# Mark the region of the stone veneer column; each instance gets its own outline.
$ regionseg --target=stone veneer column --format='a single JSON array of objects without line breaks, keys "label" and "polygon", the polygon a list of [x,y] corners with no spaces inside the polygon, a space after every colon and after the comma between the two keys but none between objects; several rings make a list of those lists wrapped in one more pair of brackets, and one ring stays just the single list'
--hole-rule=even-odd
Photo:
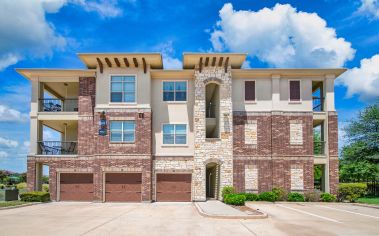
[{"label": "stone veneer column", "polygon": [[[220,164],[219,183],[219,193],[225,185],[233,185],[233,137],[232,133],[233,125],[232,100],[231,96],[232,92],[232,83],[231,68],[229,67],[225,73],[224,67],[206,67],[200,72],[197,67],[194,74],[195,86],[194,124],[194,134],[195,138],[194,143],[195,148],[194,155],[194,168],[192,180],[193,201],[206,201],[206,164],[213,162]],[[205,87],[208,82],[214,82],[219,84],[220,102],[219,124],[220,124],[220,139],[206,140],[206,114]],[[218,197],[221,198],[221,193]]]}]

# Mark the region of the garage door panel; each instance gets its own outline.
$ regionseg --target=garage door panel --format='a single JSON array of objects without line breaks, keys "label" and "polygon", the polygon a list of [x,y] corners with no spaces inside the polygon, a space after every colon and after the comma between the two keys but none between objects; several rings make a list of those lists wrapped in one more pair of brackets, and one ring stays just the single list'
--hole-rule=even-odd
[{"label": "garage door panel", "polygon": [[156,201],[191,201],[191,174],[157,174],[156,191]]},{"label": "garage door panel", "polygon": [[65,201],[93,201],[94,195],[93,174],[89,173],[60,173],[60,200]]},{"label": "garage door panel", "polygon": [[129,202],[127,201],[133,202],[137,202],[141,201],[141,192],[127,192],[117,191],[113,191],[111,192],[106,192],[106,201],[110,201],[117,202],[115,201],[125,202]]},{"label": "garage door panel", "polygon": [[106,173],[105,199],[108,201],[134,202],[141,201],[142,173]]}]

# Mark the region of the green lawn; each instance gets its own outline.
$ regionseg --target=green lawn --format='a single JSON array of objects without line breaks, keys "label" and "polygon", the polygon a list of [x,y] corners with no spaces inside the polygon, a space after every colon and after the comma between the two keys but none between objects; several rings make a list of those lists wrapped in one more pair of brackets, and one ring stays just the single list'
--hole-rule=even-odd
[{"label": "green lawn", "polygon": [[379,197],[362,197],[364,198],[360,198],[356,201],[360,203],[372,204],[379,205]]},{"label": "green lawn", "polygon": [[26,204],[29,202],[25,202],[17,200],[18,201],[4,201],[0,202],[0,208],[5,207],[14,206]]}]

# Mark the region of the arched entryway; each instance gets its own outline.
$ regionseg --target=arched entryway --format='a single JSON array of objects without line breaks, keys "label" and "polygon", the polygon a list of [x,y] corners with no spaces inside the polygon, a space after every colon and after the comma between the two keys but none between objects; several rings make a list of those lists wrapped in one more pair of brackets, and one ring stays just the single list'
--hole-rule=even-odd
[{"label": "arched entryway", "polygon": [[207,164],[206,165],[206,198],[209,199],[218,199],[219,187],[219,164],[215,163],[216,162],[212,162]]}]

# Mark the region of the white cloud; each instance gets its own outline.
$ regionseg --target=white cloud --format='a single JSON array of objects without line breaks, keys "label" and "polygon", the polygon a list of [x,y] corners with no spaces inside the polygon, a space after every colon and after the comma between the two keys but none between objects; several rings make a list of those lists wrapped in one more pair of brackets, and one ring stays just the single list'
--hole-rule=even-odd
[{"label": "white cloud", "polygon": [[58,0],[39,1],[21,0],[16,1],[12,0],[2,0],[0,3],[0,70],[2,70],[8,66],[16,63],[20,60],[26,57],[39,58],[51,55],[54,49],[62,49],[66,44],[65,38],[56,33],[54,27],[45,20],[45,12],[56,11],[63,4],[55,4],[58,2],[63,2]]},{"label": "white cloud", "polygon": [[76,4],[80,5],[85,11],[90,12],[94,12],[98,13],[101,17],[106,18],[116,17],[122,15],[122,9],[118,7],[118,1],[116,0],[102,0],[98,1],[80,0],[72,0],[73,3]]},{"label": "white cloud", "polygon": [[234,11],[231,2],[224,5],[220,11],[220,20],[212,33],[210,39],[215,50],[220,51],[227,50],[239,52],[249,52],[251,57],[256,57],[261,61],[277,67],[342,67],[346,61],[353,59],[355,51],[351,46],[351,43],[342,38],[338,38],[334,29],[327,26],[326,21],[320,17],[315,13],[310,13],[298,11],[289,4],[276,4],[272,9],[264,8],[258,11]]},{"label": "white cloud", "polygon": [[0,151],[0,158],[4,158],[8,157],[8,153],[4,151]]},{"label": "white cloud", "polygon": [[163,64],[165,69],[181,69],[182,67],[182,61],[174,57],[175,52],[172,41],[167,41],[166,43],[162,43],[155,46],[154,49],[154,50],[159,51],[162,53],[163,60]]},{"label": "white cloud", "polygon": [[18,147],[18,143],[17,141],[4,138],[0,137],[0,147],[13,148],[14,148]]},{"label": "white cloud", "polygon": [[360,60],[360,67],[356,67],[349,70],[340,76],[336,81],[336,85],[343,85],[347,87],[347,92],[346,96],[349,98],[354,95],[358,95],[361,101],[372,101],[379,98],[379,94],[378,90],[379,86],[379,54],[377,54],[372,57],[368,59],[367,58]]},{"label": "white cloud", "polygon": [[374,19],[379,19],[379,0],[361,0],[361,5],[359,9],[358,8],[358,13],[360,13],[368,16]]},{"label": "white cloud", "polygon": [[29,118],[27,114],[22,113],[16,110],[3,105],[0,105],[0,123],[1,121],[14,122],[24,122],[28,121]]}]

